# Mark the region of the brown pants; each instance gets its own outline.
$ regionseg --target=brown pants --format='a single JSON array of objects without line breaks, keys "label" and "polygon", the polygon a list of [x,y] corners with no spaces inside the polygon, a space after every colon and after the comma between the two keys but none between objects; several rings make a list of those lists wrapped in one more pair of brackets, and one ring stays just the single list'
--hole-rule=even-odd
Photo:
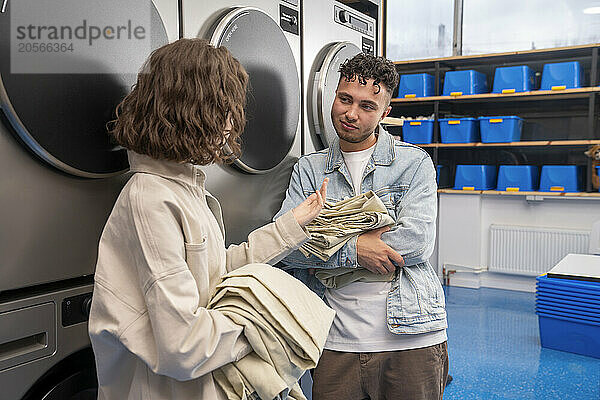
[{"label": "brown pants", "polygon": [[447,341],[437,345],[418,349],[372,353],[349,353],[324,350],[313,375],[313,400],[438,400],[442,399],[449,367],[447,348]]}]

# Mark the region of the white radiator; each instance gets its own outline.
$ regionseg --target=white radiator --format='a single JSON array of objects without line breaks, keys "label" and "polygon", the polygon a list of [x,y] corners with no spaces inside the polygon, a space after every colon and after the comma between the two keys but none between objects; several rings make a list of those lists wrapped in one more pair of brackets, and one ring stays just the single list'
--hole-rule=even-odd
[{"label": "white radiator", "polygon": [[491,271],[522,275],[539,275],[548,271],[566,255],[570,253],[586,254],[588,252],[590,231],[553,228],[545,228],[518,226],[491,225],[490,230],[490,260],[488,269]]}]

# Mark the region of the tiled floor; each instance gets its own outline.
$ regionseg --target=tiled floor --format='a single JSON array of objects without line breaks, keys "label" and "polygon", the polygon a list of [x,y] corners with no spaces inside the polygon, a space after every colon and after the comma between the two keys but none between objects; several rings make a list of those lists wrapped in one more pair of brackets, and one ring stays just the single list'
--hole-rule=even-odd
[{"label": "tiled floor", "polygon": [[[600,400],[600,359],[547,349],[540,347],[538,324],[535,312],[535,294],[531,293],[482,288],[477,290],[457,287],[445,287],[449,325],[448,332],[450,370],[453,380],[444,393],[444,400],[540,399],[547,400]],[[305,377],[302,387],[310,400],[310,379]]]},{"label": "tiled floor", "polygon": [[448,331],[450,360],[450,373],[454,378],[444,394],[444,400],[461,399],[555,399],[600,400],[600,359],[547,349],[540,347],[537,318],[534,312],[535,298],[534,293],[527,293],[483,288],[478,290],[455,287],[445,287],[446,292],[449,327]]}]

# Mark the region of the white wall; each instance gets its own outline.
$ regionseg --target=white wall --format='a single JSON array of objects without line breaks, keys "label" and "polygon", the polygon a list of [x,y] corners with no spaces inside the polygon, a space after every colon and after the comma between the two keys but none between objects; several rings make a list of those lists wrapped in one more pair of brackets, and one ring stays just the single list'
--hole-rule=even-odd
[{"label": "white wall", "polygon": [[482,286],[516,290],[535,291],[535,278],[487,272],[489,257],[489,228],[492,224],[515,225],[537,227],[590,230],[594,221],[600,220],[600,198],[554,197],[511,195],[490,195],[439,193],[439,199],[437,267],[440,275],[443,267],[466,272],[458,272],[449,278],[451,285],[474,287]]}]

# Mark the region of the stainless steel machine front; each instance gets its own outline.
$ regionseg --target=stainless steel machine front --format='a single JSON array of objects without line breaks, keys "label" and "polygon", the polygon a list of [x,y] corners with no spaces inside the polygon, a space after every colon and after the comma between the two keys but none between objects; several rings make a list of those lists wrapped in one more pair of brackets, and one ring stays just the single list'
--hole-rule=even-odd
[{"label": "stainless steel machine front", "polygon": [[[99,237],[116,198],[129,175],[122,173],[128,169],[125,151],[111,144],[106,133],[106,122],[113,118],[115,107],[135,82],[138,65],[131,64],[134,53],[111,53],[111,46],[92,47],[100,56],[127,66],[127,73],[103,68],[104,64],[95,64],[93,73],[25,72],[13,67],[11,48],[17,35],[18,22],[46,27],[45,18],[49,13],[61,12],[60,24],[74,29],[85,20],[86,26],[103,24],[128,25],[123,11],[148,17],[149,50],[139,49],[138,59],[145,59],[151,50],[178,38],[178,9],[176,0],[124,0],[115,7],[91,0],[42,2],[9,0],[0,2],[4,6],[0,11],[0,206],[1,219],[0,230],[0,385],[3,399],[20,399],[27,393],[28,399],[94,399],[94,362],[87,333],[86,299],[90,299]],[[88,60],[75,51],[65,55],[66,59],[85,64]],[[89,44],[72,39],[74,46]],[[18,20],[17,15],[25,16],[26,20]]]},{"label": "stainless steel machine front", "polygon": [[242,156],[231,166],[213,165],[205,168],[207,175],[206,187],[221,202],[226,232],[226,243],[239,243],[247,239],[248,233],[270,221],[279,208],[283,200],[293,165],[301,153],[300,126],[301,109],[300,104],[301,95],[299,74],[300,68],[300,19],[297,1],[257,0],[206,2],[183,0],[182,14],[184,36],[208,38],[214,46],[225,46],[241,63],[249,74],[249,86],[246,111],[247,124],[242,135]]},{"label": "stainless steel machine front", "polygon": [[304,0],[303,5],[303,37],[302,54],[303,96],[304,100],[303,149],[305,154],[326,148],[336,135],[330,116],[331,108],[339,79],[339,67],[347,59],[361,52],[377,55],[379,43],[379,30],[376,20],[346,5],[334,0]]}]

